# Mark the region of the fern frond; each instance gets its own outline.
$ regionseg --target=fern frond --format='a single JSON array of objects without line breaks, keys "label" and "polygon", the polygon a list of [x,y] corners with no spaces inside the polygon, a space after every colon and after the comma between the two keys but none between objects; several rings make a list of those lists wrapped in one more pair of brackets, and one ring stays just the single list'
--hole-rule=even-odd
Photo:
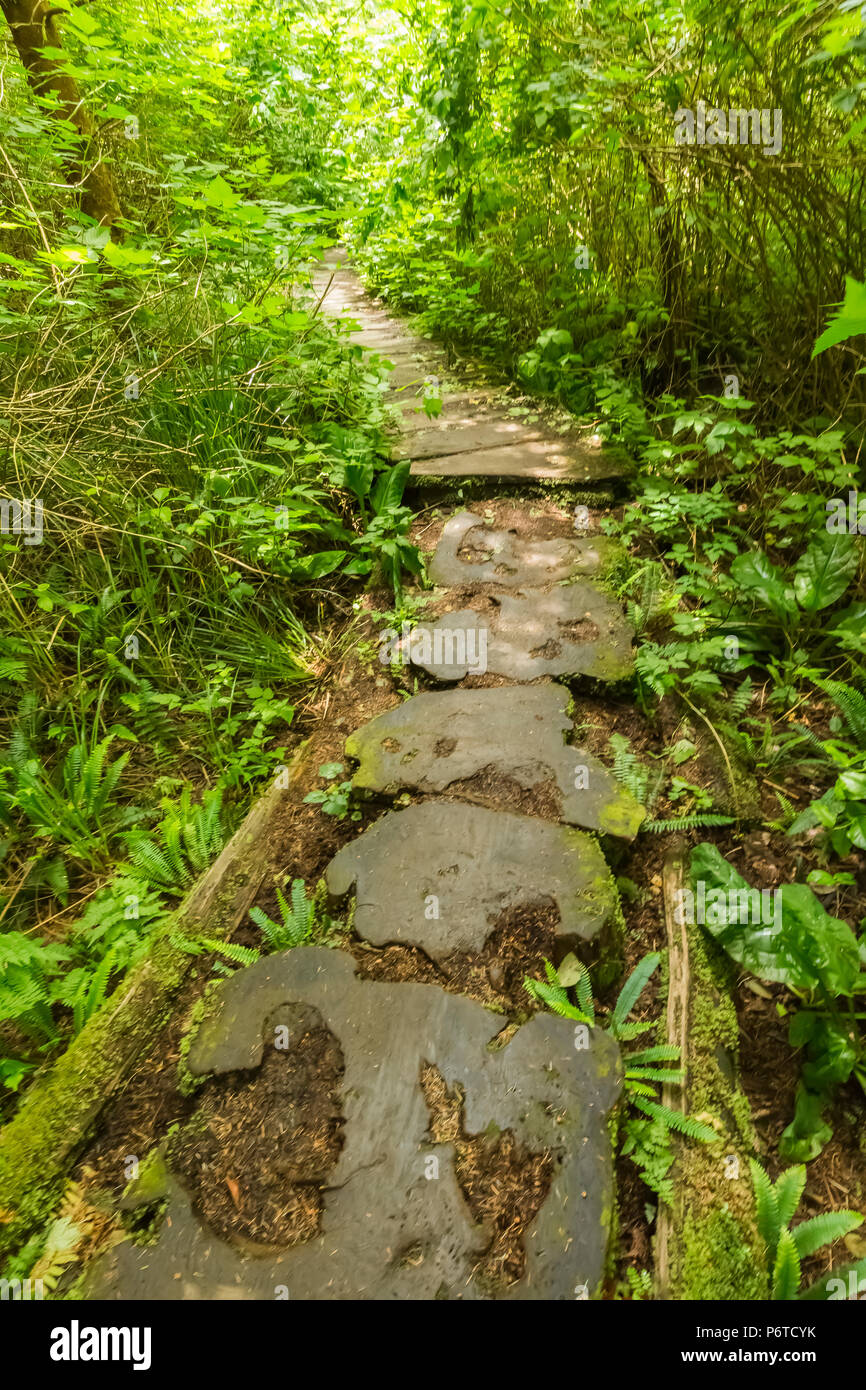
[{"label": "fern frond", "polygon": [[617,1027],[624,1024],[652,975],[658,966],[661,958],[658,952],[651,952],[644,957],[632,971],[622,988],[616,1001],[612,1016],[612,1031],[616,1032]]},{"label": "fern frond", "polygon": [[575,989],[579,1007],[582,1012],[595,1024],[595,1006],[593,996],[591,979],[589,971],[581,962],[581,973],[576,983]]},{"label": "fern frond", "polygon": [[856,1212],[844,1210],[820,1214],[797,1225],[790,1233],[800,1259],[804,1260],[821,1248],[845,1236],[862,1224],[864,1217]]},{"label": "fern frond", "polygon": [[729,697],[728,708],[735,719],[742,718],[751,702],[753,694],[753,683],[751,678],[747,675],[733,694]]},{"label": "fern frond", "polygon": [[786,1301],[795,1299],[799,1287],[801,1272],[800,1258],[791,1233],[784,1228],[780,1234],[773,1267],[772,1282],[773,1299]]},{"label": "fern frond", "polygon": [[717,1138],[716,1132],[709,1127],[664,1105],[636,1096],[633,1102],[646,1113],[666,1126],[677,1131],[687,1137],[701,1142],[711,1142]]},{"label": "fern frond", "polygon": [[841,681],[816,679],[815,684],[829,696],[840,711],[851,733],[862,748],[866,749],[866,697],[857,689]]},{"label": "fern frond", "polygon": [[210,938],[200,937],[199,942],[204,949],[219,954],[241,966],[249,966],[255,964],[260,959],[260,953],[254,948],[245,947],[236,943],[218,941]]},{"label": "fern frond", "polygon": [[756,1204],[756,1214],[758,1230],[773,1259],[781,1228],[776,1190],[767,1173],[757,1161],[750,1159],[750,1168]]},{"label": "fern frond", "polygon": [[638,1065],[662,1061],[680,1061],[680,1048],[672,1044],[662,1044],[631,1053],[628,1057],[629,1065]]},{"label": "fern frond", "polygon": [[807,1172],[804,1164],[786,1169],[777,1179],[773,1187],[778,1218],[780,1228],[788,1226],[798,1208],[807,1180]]},{"label": "fern frond", "polygon": [[678,831],[685,831],[698,828],[709,828],[730,825],[734,823],[734,818],[728,816],[707,813],[656,821],[645,821],[642,828],[655,833],[666,833]]},{"label": "fern frond", "polygon": [[626,1072],[627,1089],[630,1097],[637,1103],[637,1097],[645,1097],[656,1101],[658,1097],[657,1089],[645,1082],[633,1077],[631,1073]]},{"label": "fern frond", "polygon": [[556,1014],[585,1024],[593,1027],[593,1020],[574,1006],[568,999],[567,992],[560,986],[534,980],[527,977],[524,981],[524,986],[531,996],[541,1001]]},{"label": "fern frond", "polygon": [[683,1070],[672,1069],[668,1071],[644,1066],[632,1067],[633,1058],[629,1057],[628,1061],[629,1067],[625,1074],[627,1078],[634,1078],[649,1081],[661,1082],[673,1085],[683,1085],[685,1080],[685,1074]]}]

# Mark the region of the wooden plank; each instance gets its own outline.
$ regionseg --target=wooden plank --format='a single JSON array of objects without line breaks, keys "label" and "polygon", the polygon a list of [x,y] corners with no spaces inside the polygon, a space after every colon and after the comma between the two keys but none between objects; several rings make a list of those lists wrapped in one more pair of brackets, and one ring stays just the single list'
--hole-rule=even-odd
[{"label": "wooden plank", "polygon": [[620,476],[626,471],[623,459],[613,452],[579,441],[572,441],[566,446],[559,442],[541,440],[414,460],[410,471],[413,476],[462,477],[516,477],[570,481],[589,481]]},{"label": "wooden plank", "polygon": [[394,448],[395,458],[433,459],[505,445],[515,445],[545,439],[546,432],[543,426],[526,426],[519,421],[495,416],[487,420],[471,419],[464,424],[448,420],[437,427],[412,433],[403,441],[398,440]]}]

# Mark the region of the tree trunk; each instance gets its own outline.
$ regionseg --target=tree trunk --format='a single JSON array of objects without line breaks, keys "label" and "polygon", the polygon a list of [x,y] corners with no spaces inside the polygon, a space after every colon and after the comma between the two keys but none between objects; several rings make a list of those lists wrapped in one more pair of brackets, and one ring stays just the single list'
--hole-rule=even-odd
[{"label": "tree trunk", "polygon": [[80,152],[66,163],[67,183],[80,190],[80,209],[101,225],[114,227],[122,215],[111,172],[100,157],[96,127],[73,78],[64,72],[57,60],[43,56],[39,50],[46,48],[62,49],[63,44],[57,23],[58,10],[52,8],[49,0],[0,0],[0,6],[9,24],[13,40],[32,90],[39,96],[54,94],[58,100],[57,116],[76,130],[81,138]]}]

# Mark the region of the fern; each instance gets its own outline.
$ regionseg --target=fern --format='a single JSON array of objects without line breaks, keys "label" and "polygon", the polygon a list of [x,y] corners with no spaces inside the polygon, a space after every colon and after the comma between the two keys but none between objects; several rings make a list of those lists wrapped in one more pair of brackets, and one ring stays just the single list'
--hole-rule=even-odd
[{"label": "fern", "polygon": [[653,952],[646,955],[631,972],[620,992],[615,1004],[611,1019],[611,1032],[616,1036],[620,1028],[625,1024],[637,1001],[659,964],[661,958],[659,953]]},{"label": "fern", "polygon": [[126,969],[145,948],[152,929],[168,915],[168,909],[162,896],[129,872],[121,872],[92,898],[81,917],[74,922],[69,931],[77,946],[92,957],[101,957],[109,951],[113,952],[117,968]]},{"label": "fern", "polygon": [[259,953],[255,948],[245,947],[237,943],[223,942],[210,938],[201,937],[199,941],[204,950],[211,951],[222,956],[240,966],[246,967],[255,964],[259,958]]},{"label": "fern", "polygon": [[614,733],[609,739],[609,745],[613,753],[614,775],[638,802],[645,804],[649,774],[649,769],[642,765],[631,747],[630,740],[623,735]]},{"label": "fern", "polygon": [[53,1041],[58,1035],[51,1008],[53,981],[64,972],[71,953],[67,948],[53,944],[47,944],[34,937],[15,931],[0,933],[0,1022],[12,1023],[20,1032]]},{"label": "fern", "polygon": [[728,816],[711,813],[703,813],[683,817],[645,822],[643,828],[654,833],[665,833],[702,828],[718,827],[733,824],[735,819]]},{"label": "fern", "polygon": [[753,683],[751,677],[746,676],[734,693],[730,695],[727,702],[728,708],[733,718],[739,720],[744,716],[753,698]]},{"label": "fern", "polygon": [[652,1277],[647,1269],[639,1269],[627,1266],[626,1275],[633,1299],[638,1301],[650,1298],[652,1293]]},{"label": "fern", "polygon": [[123,695],[122,700],[132,713],[131,723],[140,740],[150,747],[161,751],[177,741],[177,732],[171,720],[169,712],[178,708],[182,701],[178,695],[158,692],[147,679],[141,679],[135,692]]},{"label": "fern", "polygon": [[80,1184],[70,1181],[56,1216],[48,1227],[41,1254],[29,1273],[30,1282],[40,1281],[43,1288],[52,1293],[66,1269],[80,1258],[90,1239],[98,1222],[104,1221],[104,1215],[88,1203]]},{"label": "fern", "polygon": [[254,923],[259,927],[270,951],[279,951],[294,948],[311,937],[316,923],[316,910],[314,901],[308,897],[303,879],[297,878],[292,882],[289,902],[279,886],[275,889],[282,919],[278,923],[258,907],[253,907],[249,914]]},{"label": "fern", "polygon": [[696,1141],[711,1142],[717,1138],[716,1132],[708,1126],[666,1106],[633,1093],[634,1103],[652,1118],[661,1122],[665,1127],[673,1129]]},{"label": "fern", "polygon": [[107,996],[109,980],[116,966],[114,953],[109,951],[102,959],[89,979],[83,982],[72,1005],[73,1013],[73,1032],[78,1034],[87,1022],[99,1009]]},{"label": "fern", "polygon": [[760,1164],[753,1160],[750,1164],[755,1201],[758,1230],[766,1248],[767,1275],[773,1300],[791,1300],[801,1297],[827,1296],[817,1284],[800,1293],[801,1262],[826,1245],[844,1237],[863,1222],[863,1216],[856,1212],[845,1210],[820,1214],[790,1229],[790,1223],[799,1205],[806,1183],[806,1166],[801,1165],[785,1170],[774,1184]]},{"label": "fern", "polygon": [[772,1274],[772,1296],[774,1300],[790,1301],[796,1298],[801,1276],[801,1267],[800,1260],[793,1237],[787,1229],[783,1229],[780,1234]]},{"label": "fern", "polygon": [[176,804],[164,799],[162,803],[167,813],[157,828],[156,839],[139,830],[127,832],[125,836],[133,866],[146,881],[179,895],[183,894],[197,875],[205,870],[220,851],[225,838],[221,815],[222,792],[219,787],[205,792],[201,804],[192,804],[190,787],[185,787],[180,799]]},{"label": "fern", "polygon": [[830,1244],[847,1235],[861,1223],[863,1218],[857,1213],[846,1211],[835,1211],[820,1214],[797,1225],[791,1233],[798,1254],[801,1260],[808,1258],[826,1244]]},{"label": "fern", "polygon": [[862,749],[866,750],[866,697],[857,689],[840,681],[815,678],[815,684],[829,696],[840,711],[852,735]]},{"label": "fern", "polygon": [[[709,1142],[716,1138],[715,1130],[659,1102],[658,1085],[679,1086],[685,1081],[682,1070],[662,1064],[679,1062],[681,1050],[672,1044],[659,1044],[635,1050],[624,1050],[624,1085],[627,1107],[622,1127],[621,1152],[632,1159],[640,1170],[643,1181],[666,1203],[674,1199],[668,1173],[674,1158],[670,1132],[675,1131],[694,1141]],[[545,960],[546,981],[525,979],[524,986],[529,994],[555,1013],[591,1027],[595,1026],[595,1009],[587,969],[574,955],[567,956],[558,970]],[[658,953],[650,953],[640,961],[627,978],[609,1016],[606,1029],[621,1045],[656,1027],[652,1021],[629,1021],[629,1017],[662,959]],[[568,989],[574,986],[580,1008],[569,1000]]]},{"label": "fern", "polygon": [[192,937],[184,936],[179,933],[172,933],[169,938],[170,943],[174,948],[192,956],[198,956],[208,953],[218,954],[237,965],[245,967],[255,964],[260,957],[259,952],[254,948],[245,947],[237,943],[227,942],[204,936]]}]

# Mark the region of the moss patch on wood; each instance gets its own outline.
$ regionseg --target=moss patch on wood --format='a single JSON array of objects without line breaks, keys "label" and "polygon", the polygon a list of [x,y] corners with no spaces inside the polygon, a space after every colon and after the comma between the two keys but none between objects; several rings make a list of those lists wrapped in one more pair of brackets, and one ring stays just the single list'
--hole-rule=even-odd
[{"label": "moss patch on wood", "polygon": [[669,1040],[680,1045],[687,1074],[683,1095],[687,1114],[717,1130],[717,1142],[679,1143],[673,1172],[675,1203],[657,1238],[657,1263],[661,1295],[677,1301],[766,1300],[767,1286],[763,1245],[757,1230],[748,1159],[756,1151],[749,1107],[737,1079],[739,1030],[731,992],[733,981],[728,961],[698,925],[672,922],[671,885],[682,884],[682,857],[675,853],[666,864],[666,901],[670,951],[670,989],[683,995],[669,1014]]}]

